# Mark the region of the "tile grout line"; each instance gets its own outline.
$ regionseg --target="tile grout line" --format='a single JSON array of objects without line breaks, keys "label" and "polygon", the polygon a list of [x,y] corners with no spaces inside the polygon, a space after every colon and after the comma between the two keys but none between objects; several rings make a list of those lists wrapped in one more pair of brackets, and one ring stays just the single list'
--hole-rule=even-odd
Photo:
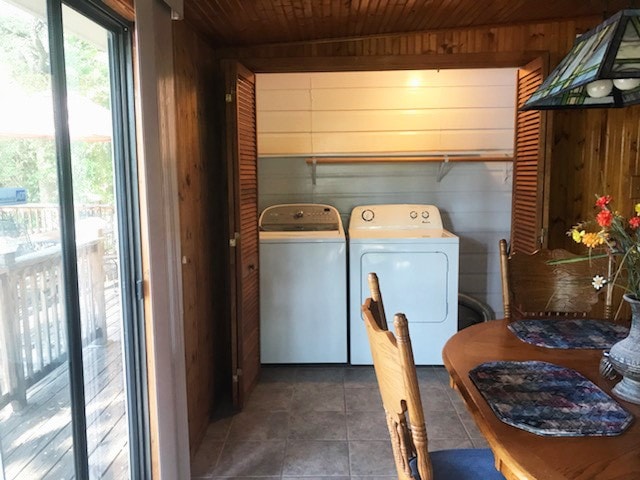
[{"label": "tile grout line", "polygon": [[352,475],[351,458],[351,447],[349,435],[348,420],[347,421],[348,414],[347,410],[346,393],[346,368],[343,372],[343,384],[342,393],[343,397],[344,417],[345,437],[347,449],[348,475],[350,480]]}]

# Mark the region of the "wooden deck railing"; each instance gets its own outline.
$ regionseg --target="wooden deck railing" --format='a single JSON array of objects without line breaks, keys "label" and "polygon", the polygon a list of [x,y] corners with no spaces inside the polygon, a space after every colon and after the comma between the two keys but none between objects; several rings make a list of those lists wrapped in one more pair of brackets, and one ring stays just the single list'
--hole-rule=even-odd
[{"label": "wooden deck railing", "polygon": [[[28,203],[28,204],[5,206],[0,207],[0,214],[8,218],[11,218],[15,224],[24,234],[31,235],[59,231],[59,206],[55,204]],[[79,205],[76,209],[77,220],[89,217],[99,217],[109,224],[113,224],[114,212],[113,205],[95,204]]]},{"label": "wooden deck railing", "polygon": [[[67,359],[66,322],[64,310],[64,290],[61,251],[58,245],[16,258],[14,255],[0,255],[0,407],[10,402],[17,411],[27,403],[27,388]],[[77,250],[83,344],[106,341],[105,281],[104,266],[104,243],[102,238],[79,242]]]}]

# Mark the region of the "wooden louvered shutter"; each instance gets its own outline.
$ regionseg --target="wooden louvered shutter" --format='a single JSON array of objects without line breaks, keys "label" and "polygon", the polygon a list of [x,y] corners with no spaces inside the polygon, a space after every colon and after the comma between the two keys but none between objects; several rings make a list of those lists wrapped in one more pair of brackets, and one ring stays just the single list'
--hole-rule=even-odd
[{"label": "wooden louvered shutter", "polygon": [[230,242],[232,248],[230,275],[232,350],[233,400],[236,407],[241,408],[246,398],[255,385],[260,370],[259,331],[259,266],[257,174],[256,112],[255,105],[255,75],[237,62],[224,62],[226,80],[226,116],[227,142],[226,146],[229,176],[229,224],[233,237]]},{"label": "wooden louvered shutter", "polygon": [[[546,247],[548,219],[548,192],[549,178],[546,159],[548,126],[546,113],[538,111],[517,111],[515,126],[515,149],[513,173],[512,220],[511,229],[511,252],[532,253],[541,248]],[[516,96],[518,109],[525,102],[541,83],[546,73],[546,62],[539,58],[518,70]]]}]

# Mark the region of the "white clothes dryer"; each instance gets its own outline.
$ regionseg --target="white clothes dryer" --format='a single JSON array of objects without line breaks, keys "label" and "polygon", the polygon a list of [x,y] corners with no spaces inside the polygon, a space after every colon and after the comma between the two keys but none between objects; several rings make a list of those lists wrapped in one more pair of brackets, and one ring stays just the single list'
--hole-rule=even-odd
[{"label": "white clothes dryer", "polygon": [[352,210],[349,228],[350,339],[350,363],[355,364],[372,364],[372,359],[360,307],[370,295],[367,277],[370,272],[375,272],[378,276],[389,328],[393,329],[393,315],[400,312],[406,314],[416,365],[442,365],[442,349],[447,340],[457,331],[458,313],[459,237],[444,229],[438,208],[432,205],[399,204],[359,206]]},{"label": "white clothes dryer", "polygon": [[333,206],[317,204],[286,204],[272,206],[265,209],[259,218],[260,262],[260,328],[261,362],[268,364],[303,363],[347,363],[347,280],[346,239],[339,212]]}]

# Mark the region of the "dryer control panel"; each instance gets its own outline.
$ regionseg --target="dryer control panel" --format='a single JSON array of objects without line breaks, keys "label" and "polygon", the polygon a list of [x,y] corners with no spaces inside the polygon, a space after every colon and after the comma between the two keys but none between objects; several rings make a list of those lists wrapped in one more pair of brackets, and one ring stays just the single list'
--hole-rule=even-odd
[{"label": "dryer control panel", "polygon": [[433,205],[409,204],[390,204],[386,205],[368,205],[355,207],[352,212],[349,226],[350,230],[355,229],[374,229],[395,230],[418,229],[434,229],[443,230],[443,225],[439,209]]}]

